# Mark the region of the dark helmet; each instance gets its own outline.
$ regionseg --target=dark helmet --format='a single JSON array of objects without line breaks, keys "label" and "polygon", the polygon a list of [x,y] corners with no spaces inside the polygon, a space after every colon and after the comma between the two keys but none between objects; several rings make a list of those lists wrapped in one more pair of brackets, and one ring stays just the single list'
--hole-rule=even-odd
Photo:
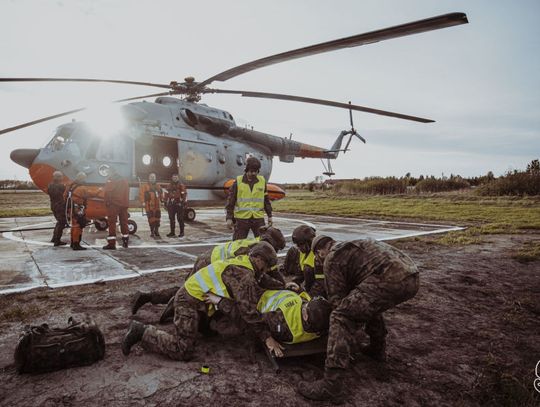
[{"label": "dark helmet", "polygon": [[250,170],[259,171],[261,167],[261,162],[255,157],[248,157],[246,161],[245,172],[246,170],[246,172]]},{"label": "dark helmet", "polygon": [[286,244],[285,238],[280,230],[280,229],[274,227],[268,226],[268,227],[264,226],[259,229],[260,236],[260,240],[267,242],[271,244],[275,250],[277,252],[285,248]]},{"label": "dark helmet", "polygon": [[319,235],[313,239],[311,246],[311,250],[315,253],[320,248],[330,241],[334,241],[334,239],[326,235]]},{"label": "dark helmet", "polygon": [[315,238],[316,234],[316,230],[312,227],[307,225],[301,225],[294,229],[292,236],[292,241],[297,245],[307,244],[311,246],[311,241]]},{"label": "dark helmet", "polygon": [[265,241],[261,241],[253,246],[252,247],[249,252],[249,256],[257,256],[263,259],[269,267],[274,267],[277,263],[277,255],[272,245]]},{"label": "dark helmet", "polygon": [[329,321],[332,308],[329,302],[325,298],[321,297],[316,297],[309,301],[306,306],[306,310],[308,315],[308,322],[310,327],[313,332],[322,332],[328,330],[329,326]]}]

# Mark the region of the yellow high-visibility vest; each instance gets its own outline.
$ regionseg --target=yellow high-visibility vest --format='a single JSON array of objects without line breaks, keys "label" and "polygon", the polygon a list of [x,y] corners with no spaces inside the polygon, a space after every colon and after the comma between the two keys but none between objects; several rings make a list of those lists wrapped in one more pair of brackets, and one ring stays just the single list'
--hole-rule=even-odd
[{"label": "yellow high-visibility vest", "polygon": [[[313,251],[311,251],[307,254],[302,253],[304,252],[299,252],[299,261],[300,267],[303,273],[305,266],[309,266],[315,270],[315,255]],[[315,279],[324,279],[325,277],[323,273],[319,273],[315,274]]]},{"label": "yellow high-visibility vest", "polygon": [[258,182],[253,185],[253,190],[250,189],[250,186],[242,181],[243,176],[237,176],[237,196],[234,214],[235,218],[240,219],[260,218],[264,218],[264,202],[266,185],[266,181],[263,176],[257,175]]},{"label": "yellow high-visibility vest", "polygon": [[[187,279],[184,284],[186,291],[193,297],[201,301],[204,301],[204,295],[209,292],[222,297],[231,298],[223,281],[222,280],[222,273],[228,266],[233,265],[244,267],[254,272],[254,268],[248,256],[238,256],[238,257],[222,261],[215,262],[201,269]],[[212,315],[215,311],[215,308],[212,304],[208,309],[208,316]]]},{"label": "yellow high-visibility vest", "polygon": [[287,325],[293,336],[293,341],[288,343],[298,343],[310,341],[319,337],[317,334],[305,331],[302,322],[302,298],[310,298],[307,294],[304,297],[289,290],[266,290],[258,302],[257,308],[259,312],[264,313],[281,310],[285,318]]},{"label": "yellow high-visibility vest", "polygon": [[248,247],[260,241],[259,237],[251,239],[243,239],[234,241],[230,241],[222,244],[217,245],[213,250],[211,256],[211,263],[221,260],[226,260],[235,257],[235,253],[238,249]]}]

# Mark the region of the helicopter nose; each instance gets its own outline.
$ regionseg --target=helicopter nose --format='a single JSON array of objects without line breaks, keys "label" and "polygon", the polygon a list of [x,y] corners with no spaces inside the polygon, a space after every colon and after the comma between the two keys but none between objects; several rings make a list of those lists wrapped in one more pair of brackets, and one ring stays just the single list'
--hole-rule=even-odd
[{"label": "helicopter nose", "polygon": [[41,149],[18,149],[11,152],[10,156],[11,160],[20,165],[26,168],[30,168],[33,162],[38,155]]}]

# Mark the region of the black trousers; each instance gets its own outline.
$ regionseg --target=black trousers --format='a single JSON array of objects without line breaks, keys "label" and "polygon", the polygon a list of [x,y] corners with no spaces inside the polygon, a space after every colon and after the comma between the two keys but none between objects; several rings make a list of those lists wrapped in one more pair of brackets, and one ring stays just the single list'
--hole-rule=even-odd
[{"label": "black trousers", "polygon": [[177,220],[179,224],[180,229],[180,233],[183,234],[185,225],[184,222],[184,206],[176,204],[170,204],[167,208],[169,217],[171,234],[175,232],[175,221]]},{"label": "black trousers", "polygon": [[253,232],[254,237],[258,237],[260,235],[259,230],[260,227],[265,225],[264,218],[251,218],[249,219],[236,219],[233,236],[232,240],[238,240],[247,238],[250,230]]},{"label": "black trousers", "polygon": [[53,208],[53,214],[57,222],[54,229],[52,241],[55,242],[60,242],[66,223],[65,209],[64,205],[58,205]]}]

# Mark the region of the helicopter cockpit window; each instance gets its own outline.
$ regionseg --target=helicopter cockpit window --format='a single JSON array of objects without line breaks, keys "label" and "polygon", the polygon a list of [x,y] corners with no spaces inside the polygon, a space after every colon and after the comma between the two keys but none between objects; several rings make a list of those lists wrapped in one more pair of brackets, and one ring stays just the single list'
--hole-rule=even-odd
[{"label": "helicopter cockpit window", "polygon": [[56,130],[53,139],[49,143],[47,147],[54,152],[63,150],[66,145],[71,138],[73,132],[73,128],[67,127],[61,127]]},{"label": "helicopter cockpit window", "polygon": [[237,155],[236,161],[238,166],[242,166],[244,164],[244,160],[243,156],[239,155]]},{"label": "helicopter cockpit window", "polygon": [[146,166],[150,165],[152,162],[152,157],[148,154],[144,154],[142,157],[142,163]]}]

